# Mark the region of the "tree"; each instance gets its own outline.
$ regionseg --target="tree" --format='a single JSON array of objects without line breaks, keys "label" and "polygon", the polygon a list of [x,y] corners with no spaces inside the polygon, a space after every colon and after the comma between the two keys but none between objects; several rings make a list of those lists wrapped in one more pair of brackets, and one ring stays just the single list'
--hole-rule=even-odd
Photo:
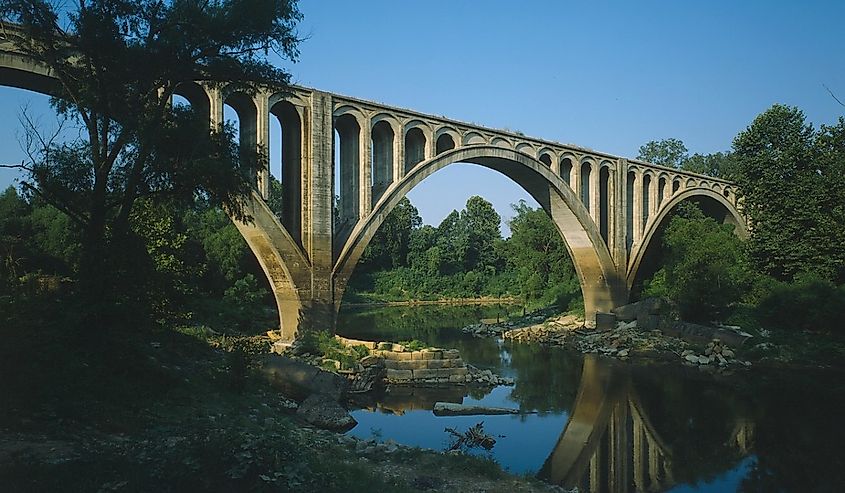
[{"label": "tree", "polygon": [[502,219],[489,202],[478,196],[472,196],[467,200],[465,209],[461,213],[460,220],[463,224],[467,235],[467,252],[464,260],[466,270],[472,270],[498,267],[494,245],[496,241],[501,239],[500,223]]},{"label": "tree", "polygon": [[64,143],[30,137],[30,162],[23,165],[29,176],[22,186],[68,215],[82,232],[80,271],[82,290],[94,301],[103,301],[118,290],[122,268],[112,265],[132,258],[137,251],[120,250],[119,245],[133,245],[131,222],[133,208],[139,199],[185,203],[201,195],[226,206],[231,213],[245,219],[240,199],[250,192],[260,156],[238,150],[231,129],[208,129],[208,123],[187,109],[171,108],[169,101],[179,85],[197,81],[219,86],[228,81],[235,81],[229,89],[250,92],[263,85],[285,85],[290,75],[268,63],[266,55],[271,52],[290,59],[297,57],[294,27],[300,16],[294,0],[243,0],[196,2],[189,0],[162,2],[155,0],[98,0],[53,6],[44,0],[0,0],[0,21],[19,25],[21,34],[12,38],[18,50],[49,69],[57,80],[56,95],[52,102],[59,115],[80,127],[80,139]]},{"label": "tree", "polygon": [[657,141],[650,141],[639,148],[638,159],[661,166],[676,168],[680,168],[682,164],[688,157],[688,150],[681,140],[673,138],[670,138]]},{"label": "tree", "polygon": [[556,302],[564,309],[569,308],[572,301],[578,299],[580,292],[580,285],[567,249],[556,227],[543,209],[532,209],[523,200],[512,206],[516,214],[509,223],[512,235],[502,247],[508,263],[515,270],[520,293],[526,301],[546,304]]},{"label": "tree", "polygon": [[806,123],[804,115],[798,108],[776,105],[757,117],[750,126],[736,137],[733,144],[736,167],[736,177],[745,212],[753,226],[749,248],[752,258],[762,271],[780,280],[790,281],[803,272],[814,272],[825,279],[845,282],[845,252],[841,249],[845,236],[845,187],[842,180],[845,169],[845,122],[841,119],[835,127],[824,127],[818,132]]},{"label": "tree", "polygon": [[719,223],[708,217],[697,207],[681,205],[677,214],[670,222],[663,236],[663,242],[668,253],[665,265],[654,277],[664,284],[667,297],[677,302],[682,315],[687,319],[697,321],[708,321],[723,315],[731,304],[739,301],[748,288],[750,278],[748,274],[743,242],[733,233],[733,226]]},{"label": "tree", "polygon": [[417,209],[411,203],[407,197],[403,197],[382,223],[362,256],[361,262],[370,270],[383,270],[408,266],[408,254],[413,231],[421,226],[422,220]]},{"label": "tree", "polygon": [[691,172],[715,177],[729,180],[733,180],[733,176],[735,172],[735,165],[733,155],[730,153],[717,152],[710,154],[702,154],[696,153],[683,160],[680,165],[680,169]]}]

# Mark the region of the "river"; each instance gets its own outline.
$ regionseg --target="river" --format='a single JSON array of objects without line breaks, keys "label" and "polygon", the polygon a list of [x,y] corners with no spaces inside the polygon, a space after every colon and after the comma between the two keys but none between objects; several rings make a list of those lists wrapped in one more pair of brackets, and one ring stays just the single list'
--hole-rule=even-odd
[{"label": "river", "polygon": [[[841,491],[845,482],[845,433],[840,423],[845,407],[845,376],[840,371],[754,369],[720,377],[677,364],[637,365],[531,344],[518,344],[466,336],[459,329],[480,319],[504,315],[508,306],[425,306],[341,310],[337,333],[350,338],[398,341],[416,339],[433,346],[459,349],[466,363],[515,379],[515,386],[499,386],[490,390],[462,389],[397,389],[361,400],[352,414],[359,424],[348,433],[356,436],[440,450],[449,448],[448,427],[462,431],[483,420],[484,430],[498,441],[490,451],[479,450],[472,453],[490,457],[514,474],[537,474],[544,480],[583,492],[652,491],[695,492],[750,491]],[[435,401],[470,403],[519,409],[520,415],[437,417],[431,411]]]}]

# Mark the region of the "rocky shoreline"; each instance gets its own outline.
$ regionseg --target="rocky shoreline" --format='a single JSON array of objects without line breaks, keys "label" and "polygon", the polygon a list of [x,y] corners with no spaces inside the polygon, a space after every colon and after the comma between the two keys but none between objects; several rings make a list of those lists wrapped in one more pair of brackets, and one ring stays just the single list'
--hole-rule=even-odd
[{"label": "rocky shoreline", "polygon": [[736,349],[752,336],[737,327],[721,326],[707,326],[685,322],[673,318],[668,303],[662,300],[647,299],[615,309],[612,315],[612,325],[603,329],[586,327],[582,317],[571,314],[562,315],[545,313],[533,314],[519,320],[495,323],[480,323],[463,327],[462,331],[475,337],[498,337],[504,340],[522,343],[535,343],[578,351],[587,354],[597,354],[625,361],[634,358],[677,362],[690,366],[695,366],[704,371],[717,371],[722,372],[751,366],[752,362],[737,357]]}]

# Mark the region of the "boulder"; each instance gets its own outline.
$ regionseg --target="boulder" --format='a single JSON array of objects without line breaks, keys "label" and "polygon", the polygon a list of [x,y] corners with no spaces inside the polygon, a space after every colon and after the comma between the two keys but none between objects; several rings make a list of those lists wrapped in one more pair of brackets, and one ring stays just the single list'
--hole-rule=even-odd
[{"label": "boulder", "polygon": [[320,428],[336,431],[346,431],[354,427],[358,423],[355,419],[329,395],[323,394],[312,394],[301,403],[296,414],[309,423]]},{"label": "boulder", "polygon": [[608,313],[596,312],[596,330],[602,331],[605,330],[611,330],[615,328],[616,322],[616,315],[613,313]]},{"label": "boulder", "polygon": [[616,319],[622,321],[627,321],[638,320],[641,315],[658,315],[667,308],[667,303],[663,300],[659,298],[647,298],[637,302],[615,308],[611,311],[616,315]]},{"label": "boulder", "polygon": [[267,377],[272,385],[287,395],[298,400],[302,400],[313,394],[322,394],[330,396],[337,402],[345,397],[348,387],[348,381],[339,375],[326,371],[304,362],[275,354],[269,354],[264,356],[261,364],[263,372]]},{"label": "boulder", "polygon": [[518,414],[520,413],[519,409],[507,408],[490,407],[475,405],[467,405],[444,402],[435,402],[433,412],[435,416],[461,416],[484,415],[495,415]]}]

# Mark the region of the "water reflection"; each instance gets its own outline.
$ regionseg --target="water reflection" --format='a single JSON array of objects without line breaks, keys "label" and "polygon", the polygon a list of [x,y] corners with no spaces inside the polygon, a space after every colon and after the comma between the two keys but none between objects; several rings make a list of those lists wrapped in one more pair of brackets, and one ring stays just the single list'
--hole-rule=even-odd
[{"label": "water reflection", "polygon": [[[679,481],[694,480],[702,476],[701,463],[690,463],[674,451],[676,443],[663,437],[666,430],[656,426],[650,415],[650,409],[637,390],[637,376],[626,368],[618,367],[588,355],[584,361],[580,385],[572,413],[555,447],[541,469],[540,476],[549,481],[567,488],[579,487],[579,491],[595,492],[664,491]],[[749,419],[739,416],[710,416],[704,421],[712,422],[714,418],[724,417],[729,425],[730,433],[712,437],[722,446],[715,448],[701,448],[712,459],[716,457],[727,458],[727,464],[720,464],[720,470],[729,469],[735,459],[748,454],[753,440],[753,424]],[[700,413],[683,415],[688,425],[700,417]],[[698,429],[695,435],[700,436],[702,430]]]},{"label": "water reflection", "polygon": [[[460,349],[466,362],[515,378],[515,387],[497,387],[491,391],[455,389],[405,389],[367,398],[353,414],[360,423],[351,433],[365,438],[374,435],[406,444],[441,449],[446,445],[445,426],[465,429],[483,419],[486,432],[500,436],[491,456],[514,473],[539,472],[545,480],[584,492],[691,491],[840,491],[845,481],[845,463],[841,447],[845,440],[845,428],[839,425],[845,406],[845,374],[832,370],[757,370],[722,378],[675,365],[652,367],[625,365],[537,345],[507,344],[490,339],[468,338],[455,329],[490,315],[482,309],[417,309],[384,309],[361,318],[347,317],[341,335],[382,340],[420,339],[429,344]],[[518,408],[525,414],[517,416],[436,417],[430,412],[436,400]]]}]

